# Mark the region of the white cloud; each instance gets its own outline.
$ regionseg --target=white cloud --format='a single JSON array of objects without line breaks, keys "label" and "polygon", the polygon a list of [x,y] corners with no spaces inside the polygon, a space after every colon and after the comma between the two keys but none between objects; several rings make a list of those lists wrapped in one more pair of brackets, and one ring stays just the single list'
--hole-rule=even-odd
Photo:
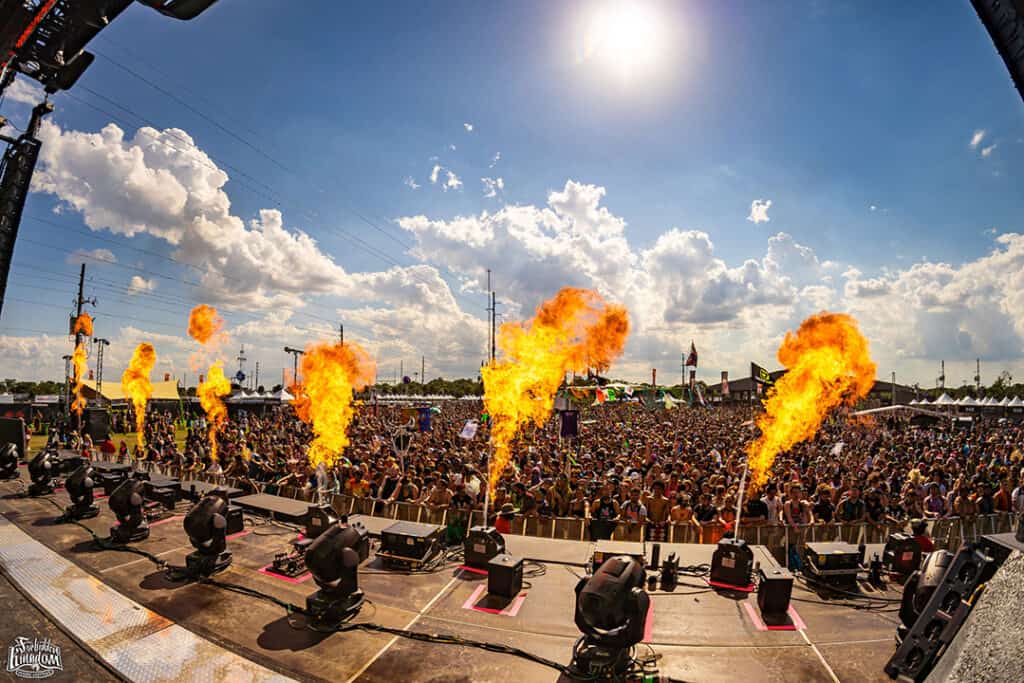
[{"label": "white cloud", "polygon": [[870,211],[874,212],[875,211],[877,210],[877,206],[875,205],[870,205],[869,207]]},{"label": "white cloud", "polygon": [[155,279],[147,279],[138,275],[133,275],[130,280],[128,287],[130,293],[139,293],[153,291],[157,286]]},{"label": "white cloud", "polygon": [[473,124],[466,122],[468,123],[463,123],[463,126],[467,133],[468,132],[472,132],[474,128]]},{"label": "white cloud", "polygon": [[445,191],[451,189],[456,190],[462,187],[463,183],[459,177],[453,172],[447,169],[446,174],[446,179],[441,188]]},{"label": "white cloud", "polygon": [[457,149],[455,144],[449,144],[448,149],[451,151],[456,151],[456,149]]},{"label": "white cloud", "polygon": [[200,269],[200,299],[258,309],[283,306],[302,307],[310,295],[332,293],[347,280],[345,271],[320,249],[315,239],[300,230],[287,229],[278,209],[264,209],[248,222],[233,214],[224,186],[229,178],[182,130],[142,128],[130,140],[118,126],[109,123],[98,133],[67,131],[48,121],[40,129],[44,142],[32,189],[54,195],[67,207],[80,213],[85,223],[94,230],[107,230],[130,237],[144,232],[178,247],[173,256]]},{"label": "white cloud", "polygon": [[996,148],[998,144],[992,144],[981,149],[981,156],[985,158],[989,157]]},{"label": "white cloud", "polygon": [[757,224],[771,221],[767,213],[772,204],[771,200],[764,200],[756,199],[751,204],[750,211],[747,220]]},{"label": "white cloud", "polygon": [[489,164],[488,168],[494,168],[501,159],[501,152],[499,151],[495,153],[490,164]]},{"label": "white cloud", "polygon": [[431,184],[436,184],[438,181],[439,175],[442,169],[440,165],[435,164],[432,169],[429,178]]},{"label": "white cloud", "polygon": [[83,260],[100,265],[105,264],[113,264],[117,263],[117,258],[110,250],[103,248],[92,249],[94,250],[76,249],[66,257],[65,262],[71,265],[80,264]]},{"label": "white cloud", "polygon": [[504,183],[503,178],[499,177],[496,178],[484,177],[481,180],[484,187],[484,198],[493,198],[497,197],[498,193],[504,191]]},{"label": "white cloud", "polygon": [[975,150],[981,143],[984,139],[986,135],[986,131],[983,129],[978,129],[974,131],[970,140],[970,147]]},{"label": "white cloud", "polygon": [[23,76],[18,76],[10,86],[5,90],[4,94],[6,99],[18,103],[34,106],[45,99],[45,93],[42,87],[37,83]]},{"label": "white cloud", "polygon": [[411,176],[407,176],[403,182],[408,188],[415,190],[421,187]]}]

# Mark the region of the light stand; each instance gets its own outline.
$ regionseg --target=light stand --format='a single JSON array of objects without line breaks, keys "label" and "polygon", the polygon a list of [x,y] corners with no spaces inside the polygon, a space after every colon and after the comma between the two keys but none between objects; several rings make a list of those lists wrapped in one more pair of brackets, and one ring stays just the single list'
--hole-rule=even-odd
[{"label": "light stand", "polygon": [[365,554],[360,551],[368,544],[367,532],[362,526],[334,524],[322,533],[309,547],[305,555],[306,566],[320,589],[307,598],[306,604],[310,627],[319,631],[332,631],[359,612],[364,601],[364,594],[358,587],[358,566]]},{"label": "light stand", "polygon": [[53,483],[56,473],[56,466],[53,460],[53,454],[49,451],[43,451],[35,456],[28,465],[29,474],[32,482],[28,488],[28,495],[34,497],[53,494]]},{"label": "light stand", "polygon": [[0,480],[10,480],[19,478],[18,465],[19,467],[17,446],[12,443],[8,443],[0,447]]},{"label": "light stand", "polygon": [[204,497],[188,512],[183,523],[184,529],[191,543],[197,549],[186,557],[186,575],[190,577],[208,577],[227,568],[231,564],[232,554],[227,550],[226,535],[227,518],[226,517],[228,504],[221,496],[212,494]]},{"label": "light stand", "polygon": [[82,464],[65,480],[65,488],[71,500],[71,506],[65,508],[64,514],[57,520],[61,522],[76,521],[96,517],[99,513],[99,508],[93,503],[94,497],[93,488],[94,490],[93,469],[87,464]]},{"label": "light stand", "polygon": [[125,480],[115,488],[108,499],[108,505],[117,518],[118,524],[110,528],[110,537],[112,541],[121,544],[142,541],[149,537],[150,529],[143,510],[144,494],[144,482],[133,477]]}]

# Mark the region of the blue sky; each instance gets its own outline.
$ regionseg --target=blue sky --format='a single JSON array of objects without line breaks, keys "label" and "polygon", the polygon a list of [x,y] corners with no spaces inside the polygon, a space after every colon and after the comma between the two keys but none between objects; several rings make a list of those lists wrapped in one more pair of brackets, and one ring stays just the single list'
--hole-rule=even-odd
[{"label": "blue sky", "polygon": [[[45,162],[47,184],[29,200],[0,327],[0,372],[57,377],[65,338],[41,341],[38,330],[59,333],[77,269],[59,249],[109,249],[119,266],[90,261],[101,315],[118,316],[102,334],[124,338],[116,360],[148,333],[181,337],[189,305],[209,300],[219,304],[239,340],[276,373],[288,360],[275,349],[322,333],[341,316],[377,354],[381,371],[426,355],[436,374],[469,374],[482,356],[482,302],[472,258],[491,266],[509,317],[527,312],[559,282],[592,286],[632,307],[635,333],[620,372],[637,380],[653,366],[672,373],[680,349],[696,338],[710,379],[722,368],[741,375],[747,359],[771,359],[781,334],[819,306],[854,312],[874,344],[881,373],[931,385],[940,357],[965,368],[979,355],[995,371],[1020,368],[1024,310],[1015,242],[994,239],[1020,231],[1024,106],[970,3],[936,3],[927,10],[885,2],[642,3],[659,31],[653,67],[624,80],[597,57],[583,58],[587,23],[609,3],[304,3],[222,0],[197,20],[181,24],[134,5],[91,45],[101,55],[72,92],[54,97],[61,154]],[[285,231],[305,231],[345,274],[367,274],[357,285],[315,282],[277,296],[280,279],[191,284],[222,265],[168,242],[167,213],[137,206],[164,200],[157,172],[129,211],[117,201],[117,189],[139,180],[104,163],[103,144],[73,145],[113,122],[130,142],[141,125],[178,129],[168,143],[180,154],[185,134],[230,179],[222,187],[235,217],[249,222],[263,209],[280,208]],[[571,206],[605,207],[621,242],[598,240],[598,251],[625,250],[628,258],[578,257],[522,237],[522,228],[542,214],[498,223],[519,226],[489,247],[450,237],[459,216],[471,234],[486,233],[504,206],[543,210],[562,191]],[[556,212],[563,219],[553,231],[604,232],[571,211]],[[190,342],[167,338],[166,357],[182,375]],[[0,111],[22,126],[28,105],[9,96]],[[771,200],[766,223],[748,220],[753,200]],[[199,114],[129,74],[120,63],[191,105]],[[155,283],[151,290],[122,291],[133,274]],[[777,232],[790,258],[767,256]],[[488,198],[481,178],[501,179],[503,188]],[[243,234],[226,253],[254,253]],[[181,181],[185,195],[204,196],[202,187]],[[438,330],[457,329],[450,344],[436,340]],[[125,236],[125,211],[141,223]],[[449,171],[463,184],[442,192]],[[259,301],[239,296],[238,288],[262,294]],[[665,306],[648,306],[656,293],[665,293]],[[394,269],[386,283],[369,275]],[[604,189],[600,196],[567,184]]]}]

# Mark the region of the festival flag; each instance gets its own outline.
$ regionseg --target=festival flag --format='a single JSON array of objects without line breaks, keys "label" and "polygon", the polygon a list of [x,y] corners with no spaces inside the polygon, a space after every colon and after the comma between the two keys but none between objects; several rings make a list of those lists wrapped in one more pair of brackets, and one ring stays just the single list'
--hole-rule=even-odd
[{"label": "festival flag", "polygon": [[596,391],[596,402],[599,404],[603,404],[607,399],[607,395],[604,389],[598,388]]},{"label": "festival flag", "polygon": [[606,400],[613,401],[617,399],[617,394],[614,388],[608,388],[605,392],[606,396]]},{"label": "festival flag", "polygon": [[579,412],[575,410],[567,410],[560,413],[561,417],[560,434],[561,438],[572,438],[578,436],[578,420]]},{"label": "festival flag", "polygon": [[695,391],[698,401],[702,407],[706,407],[706,404],[700,385],[695,385]]},{"label": "festival flag", "polygon": [[474,420],[467,420],[462,430],[459,435],[463,440],[472,440],[476,435],[478,427],[478,422]]},{"label": "festival flag", "polygon": [[670,410],[678,406],[678,401],[674,400],[671,394],[666,393],[664,396],[664,404],[666,410]]},{"label": "festival flag", "polygon": [[686,360],[685,365],[688,367],[694,367],[694,368],[698,366],[698,354],[693,341],[691,341],[691,347],[690,352]]},{"label": "festival flag", "polygon": [[721,392],[723,396],[730,396],[730,390],[728,380],[728,371],[722,371],[721,376]]},{"label": "festival flag", "polygon": [[418,428],[420,432],[428,432],[432,431],[431,420],[432,411],[430,407],[422,407],[418,409]]}]

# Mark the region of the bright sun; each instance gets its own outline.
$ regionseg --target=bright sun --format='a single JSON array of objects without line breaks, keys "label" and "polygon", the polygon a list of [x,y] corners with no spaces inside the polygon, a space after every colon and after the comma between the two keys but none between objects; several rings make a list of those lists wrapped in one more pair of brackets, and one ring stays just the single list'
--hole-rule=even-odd
[{"label": "bright sun", "polygon": [[659,18],[647,3],[625,0],[615,0],[596,9],[586,26],[582,57],[581,61],[599,63],[613,74],[624,80],[634,80],[653,70],[657,65],[664,49],[663,32]]}]

